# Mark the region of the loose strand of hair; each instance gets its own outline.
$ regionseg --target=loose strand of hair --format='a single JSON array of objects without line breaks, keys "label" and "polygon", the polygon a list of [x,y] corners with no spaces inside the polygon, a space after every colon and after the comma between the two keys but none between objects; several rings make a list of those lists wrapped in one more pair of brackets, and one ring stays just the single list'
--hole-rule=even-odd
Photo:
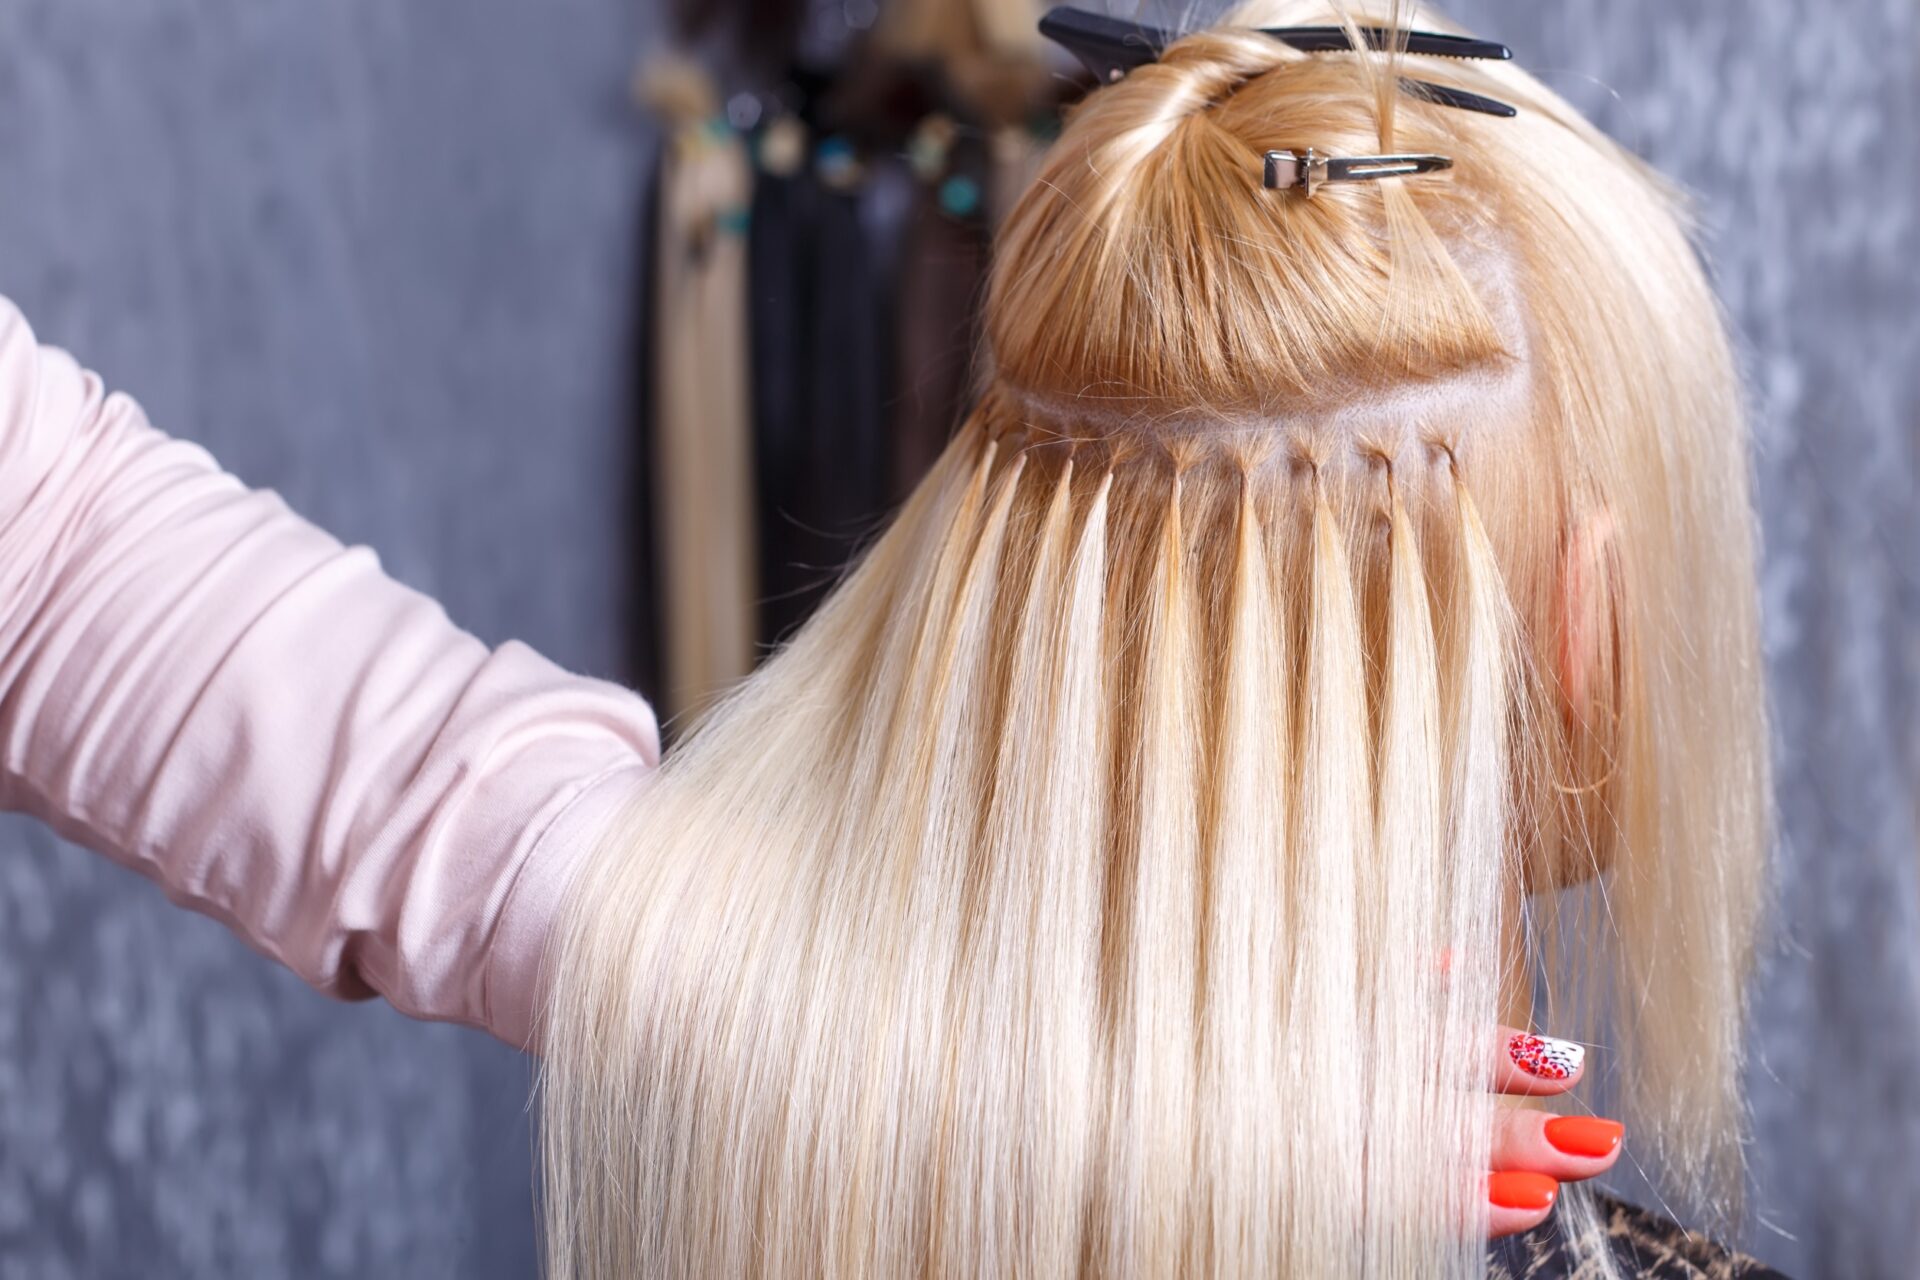
[{"label": "loose strand of hair", "polygon": [[1193,598],[1185,563],[1183,476],[1175,469],[1152,545],[1138,644],[1140,706],[1127,752],[1135,802],[1119,833],[1124,859],[1110,888],[1109,927],[1119,929],[1126,945],[1106,953],[1122,962],[1106,975],[1116,994],[1107,1158],[1106,1265],[1117,1274],[1177,1272],[1191,1225],[1192,1168],[1172,1152],[1191,1152],[1194,1099],[1194,1039],[1198,1010],[1198,817],[1194,799],[1197,693],[1193,686]]},{"label": "loose strand of hair", "polygon": [[1205,938],[1199,1078],[1201,1106],[1196,1128],[1196,1228],[1187,1265],[1191,1274],[1227,1276],[1271,1273],[1280,1252],[1276,1207],[1291,1119],[1283,1110],[1280,1051],[1284,1030],[1283,956],[1286,882],[1284,858],[1276,855],[1287,847],[1288,755],[1287,629],[1274,602],[1268,539],[1259,514],[1252,477],[1240,467],[1227,606],[1223,627],[1222,678],[1215,689],[1216,761],[1206,820]]},{"label": "loose strand of hair", "polygon": [[[839,1171],[839,1183],[818,1188],[827,1206],[824,1259],[828,1270],[888,1274],[920,1270],[932,1233],[934,1207],[926,1180],[940,1129],[941,1066],[927,1048],[941,1043],[954,960],[940,941],[957,936],[968,867],[949,856],[979,844],[983,796],[991,783],[995,706],[989,668],[1006,537],[1027,459],[1017,454],[987,482],[989,494],[953,596],[952,612],[930,657],[923,699],[902,708],[907,730],[891,768],[914,777],[914,789],[895,821],[863,840],[864,866],[849,883],[847,899],[858,906],[852,933],[872,932],[880,949],[863,972],[848,972],[831,989],[869,991],[858,1027],[850,1017],[845,1034],[866,1047],[867,1074],[853,1101],[854,1167]],[[810,1038],[828,1072],[848,1042],[835,1033]],[[816,1160],[800,1167],[816,1180],[824,1176]]]},{"label": "loose strand of hair", "polygon": [[1449,978],[1443,790],[1441,772],[1440,673],[1426,580],[1401,487],[1387,462],[1389,515],[1385,654],[1375,801],[1375,863],[1367,878],[1362,955],[1367,966],[1364,998],[1369,1014],[1367,1189],[1369,1274],[1404,1276],[1435,1266],[1442,1275],[1463,1274],[1478,1263],[1479,1255],[1448,1217],[1454,1206],[1434,1192],[1458,1178],[1466,1110],[1481,1100],[1458,1092],[1430,1069],[1444,1036],[1442,983]]},{"label": "loose strand of hair", "polygon": [[1371,785],[1363,643],[1346,543],[1318,468],[1313,474],[1308,628],[1300,716],[1288,928],[1290,990],[1286,1042],[1288,1095],[1312,1103],[1311,1113],[1297,1113],[1286,1159],[1283,1275],[1310,1274],[1337,1259],[1343,1272],[1358,1267],[1364,1218],[1364,1177],[1353,1155],[1353,1139],[1364,1130],[1365,1110],[1357,1065],[1365,1059],[1359,1000],[1359,869],[1371,863]]},{"label": "loose strand of hair", "polygon": [[[1061,1128],[1062,1117],[1049,1111],[1059,1100],[1085,1096],[1088,1088],[1059,1078],[1091,1058],[1090,1038],[1039,1053],[1004,1020],[1023,1015],[1034,1021],[1090,1005],[1089,993],[1073,980],[1074,964],[1091,965],[1067,946],[1055,957],[1060,973],[1049,973],[1036,953],[1048,927],[1062,927],[1072,936],[1091,904],[1061,893],[1048,874],[1067,851],[1056,847],[1062,819],[1097,811],[1097,796],[1054,796],[1048,761],[1085,747],[1076,733],[1085,727],[1062,702],[1070,655],[1060,641],[1070,623],[1056,603],[1068,597],[1074,552],[1072,493],[1074,470],[1070,458],[1059,473],[1037,528],[1033,566],[1018,608],[1005,687],[1008,704],[1001,719],[985,833],[964,881],[949,1019],[939,1149],[947,1154],[934,1185],[932,1258],[954,1273],[1005,1274],[1031,1265],[1031,1251],[1077,1219],[1079,1206],[1072,1179],[1021,1150],[1018,1135]],[[1072,1142],[1037,1154],[1072,1158]],[[1006,856],[1009,850],[1031,850],[1031,858]]]},{"label": "loose strand of hair", "polygon": [[[1462,631],[1448,737],[1453,745],[1449,808],[1447,920],[1449,976],[1436,1060],[1447,1088],[1466,1094],[1483,1094],[1490,1084],[1490,1031],[1499,1021],[1498,994],[1508,973],[1501,945],[1503,923],[1515,906],[1519,880],[1509,846],[1511,789],[1509,734],[1511,727],[1509,668],[1514,627],[1493,550],[1470,492],[1454,466],[1452,487],[1460,541],[1457,615]],[[1484,1236],[1486,1201],[1462,1180],[1456,1210],[1475,1236]],[[1487,1168],[1491,1113],[1466,1134],[1468,1168]]]}]

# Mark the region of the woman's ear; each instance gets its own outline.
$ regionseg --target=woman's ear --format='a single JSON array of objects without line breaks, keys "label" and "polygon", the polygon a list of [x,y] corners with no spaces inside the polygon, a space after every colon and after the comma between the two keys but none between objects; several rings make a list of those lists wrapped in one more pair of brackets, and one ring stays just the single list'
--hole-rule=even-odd
[{"label": "woman's ear", "polygon": [[1603,657],[1600,647],[1607,632],[1611,632],[1611,602],[1605,598],[1609,559],[1615,525],[1611,510],[1603,508],[1585,517],[1565,539],[1561,575],[1559,669],[1557,673],[1567,704],[1564,709],[1574,725],[1592,724],[1595,694]]},{"label": "woman's ear", "polygon": [[1613,774],[1619,675],[1616,522],[1609,508],[1601,507],[1573,520],[1563,535],[1559,570],[1556,671],[1564,745],[1553,783],[1561,808],[1558,838],[1543,845],[1540,865],[1527,867],[1526,891],[1566,888],[1591,880],[1611,864],[1613,824],[1607,819],[1607,783]]}]

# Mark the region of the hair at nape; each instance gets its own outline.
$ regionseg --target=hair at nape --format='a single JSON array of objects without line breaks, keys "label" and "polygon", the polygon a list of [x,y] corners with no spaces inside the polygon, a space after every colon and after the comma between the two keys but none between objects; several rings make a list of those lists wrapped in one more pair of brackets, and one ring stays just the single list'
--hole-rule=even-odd
[{"label": "hair at nape", "polygon": [[[816,617],[684,741],[582,870],[557,944],[543,1045],[543,1172],[550,1272],[571,1276],[1463,1276],[1483,1273],[1491,1034],[1503,1017],[1604,1044],[1638,1159],[1655,1180],[1702,1211],[1732,1206],[1740,1183],[1740,1023],[1766,836],[1766,770],[1742,408],[1722,322],[1670,191],[1531,77],[1511,65],[1448,64],[1449,81],[1518,105],[1513,120],[1449,111],[1395,92],[1392,58],[1310,55],[1230,26],[1190,36],[1081,105],[1000,235],[987,305],[986,389],[937,466]],[[1335,154],[1431,150],[1454,158],[1446,173],[1296,194],[1261,189],[1262,153],[1307,144]],[[1240,26],[1337,20],[1323,5],[1275,4],[1236,14]],[[1561,1210],[1593,1226],[1577,1194]]]}]

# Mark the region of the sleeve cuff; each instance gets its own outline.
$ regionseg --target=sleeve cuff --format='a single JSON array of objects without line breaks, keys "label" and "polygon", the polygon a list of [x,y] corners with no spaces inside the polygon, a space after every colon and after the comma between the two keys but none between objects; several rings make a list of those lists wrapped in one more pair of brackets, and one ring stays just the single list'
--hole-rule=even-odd
[{"label": "sleeve cuff", "polygon": [[588,780],[558,813],[527,854],[510,888],[487,960],[484,998],[487,1028],[495,1037],[525,1052],[538,1053],[537,1037],[545,991],[545,969],[554,926],[572,881],[613,818],[656,768],[645,760],[631,760],[611,768]]}]

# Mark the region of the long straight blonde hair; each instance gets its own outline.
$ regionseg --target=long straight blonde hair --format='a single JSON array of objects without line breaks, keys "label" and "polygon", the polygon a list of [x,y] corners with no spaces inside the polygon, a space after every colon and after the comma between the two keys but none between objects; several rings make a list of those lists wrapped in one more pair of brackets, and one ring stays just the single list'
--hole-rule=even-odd
[{"label": "long straight blonde hair", "polygon": [[[1449,65],[1419,72],[1516,103],[1514,120],[1443,109],[1398,92],[1392,56],[1308,55],[1230,25],[1190,36],[1081,106],[999,238],[986,318],[989,386],[933,471],[816,618],[684,742],[589,860],[559,932],[544,1036],[543,1164],[548,1266],[554,1277],[1480,1275],[1493,1030],[1508,1000],[1537,986],[1549,1030],[1609,1041],[1639,1159],[1696,1203],[1726,1203],[1738,1186],[1740,1020],[1766,832],[1766,774],[1742,408],[1720,316],[1668,190],[1514,66]],[[1429,149],[1454,157],[1448,174],[1316,192],[1262,190],[1262,153],[1308,145],[1334,155]],[[1319,4],[1263,4],[1236,15],[1238,26],[1338,20]]]}]

